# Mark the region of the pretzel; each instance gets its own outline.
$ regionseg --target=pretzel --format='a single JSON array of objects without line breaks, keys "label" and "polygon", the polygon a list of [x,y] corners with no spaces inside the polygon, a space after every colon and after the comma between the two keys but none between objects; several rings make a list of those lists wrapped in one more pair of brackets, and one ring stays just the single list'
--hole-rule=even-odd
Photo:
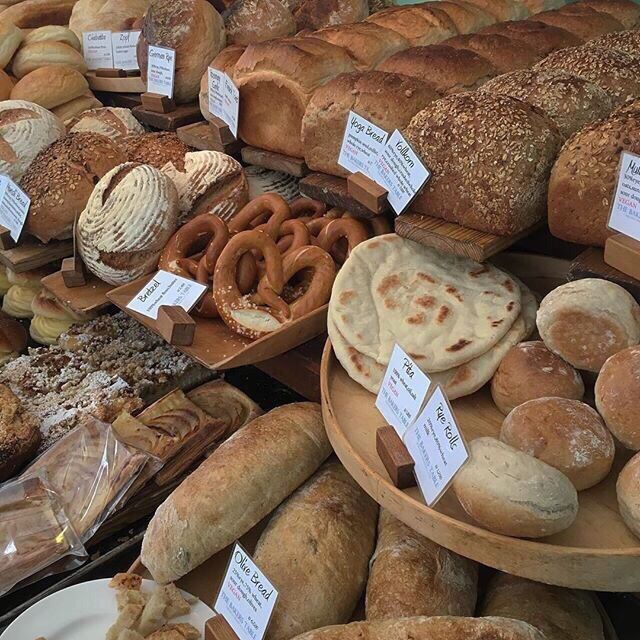
[{"label": "pretzel", "polygon": [[256,198],[243,207],[228,223],[230,233],[235,233],[254,228],[268,215],[265,231],[275,241],[278,237],[278,231],[281,224],[286,220],[292,217],[291,211],[285,200],[277,194],[273,193],[269,193]]},{"label": "pretzel", "polygon": [[[358,219],[360,222],[368,224],[372,232],[373,236],[384,235],[392,232],[392,227],[387,218],[383,215],[379,215],[365,220],[361,219]],[[357,218],[348,212],[342,217],[352,219],[357,219]]]},{"label": "pretzel", "polygon": [[309,220],[306,224],[311,236],[317,237],[320,233],[332,220],[332,219],[325,217]]},{"label": "pretzel", "polygon": [[[277,240],[277,245],[282,255],[284,256],[291,251],[310,244],[310,234],[307,226],[300,219],[288,219],[280,227]],[[258,230],[266,231],[266,224],[257,227]]]},{"label": "pretzel", "polygon": [[298,197],[291,202],[289,206],[293,217],[298,218],[303,216],[311,219],[322,218],[326,213],[326,207],[325,203],[305,197]]},{"label": "pretzel", "polygon": [[[318,236],[318,242],[321,248],[332,255],[338,264],[342,264],[346,258],[357,245],[368,239],[369,235],[365,227],[360,221],[349,218],[343,218],[330,221],[322,230]],[[346,239],[347,246],[346,253],[343,257],[340,247],[336,246],[339,240]]]}]

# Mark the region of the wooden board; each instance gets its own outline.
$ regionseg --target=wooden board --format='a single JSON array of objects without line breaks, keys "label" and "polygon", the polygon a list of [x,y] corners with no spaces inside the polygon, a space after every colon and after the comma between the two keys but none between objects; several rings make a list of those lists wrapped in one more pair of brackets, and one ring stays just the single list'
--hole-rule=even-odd
[{"label": "wooden board", "polygon": [[96,92],[96,97],[106,106],[120,107],[124,108],[133,109],[141,104],[140,93],[120,93]]},{"label": "wooden board", "polygon": [[78,314],[93,314],[108,308],[111,304],[106,295],[114,287],[96,278],[93,274],[87,273],[87,284],[83,286],[70,288],[66,287],[60,270],[42,279],[42,286],[56,297],[64,307]]},{"label": "wooden board", "polygon": [[140,93],[146,91],[146,84],[140,76],[129,76],[120,78],[104,77],[96,76],[95,71],[90,71],[85,74],[91,90],[96,91],[122,93]]},{"label": "wooden board", "polygon": [[5,266],[17,273],[21,273],[27,271],[50,264],[73,254],[73,240],[53,241],[47,244],[43,244],[36,240],[28,237],[27,239],[21,240],[19,245],[11,249],[0,251],[0,262]]},{"label": "wooden board", "polygon": [[241,151],[242,159],[245,163],[263,167],[269,169],[286,173],[295,177],[302,177],[308,174],[309,170],[303,159],[293,157],[248,146],[244,146]]},{"label": "wooden board", "polygon": [[499,236],[463,227],[457,224],[417,213],[410,212],[399,216],[395,220],[395,230],[398,235],[444,252],[467,257],[477,261],[481,262],[509,247],[519,240],[541,227],[543,223],[539,223],[528,229],[510,236]]},{"label": "wooden board", "polygon": [[212,128],[207,121],[203,121],[177,128],[176,132],[179,138],[186,144],[199,150],[211,150],[220,152],[235,156],[239,154],[243,144],[241,141],[236,141],[230,144],[222,144]]},{"label": "wooden board", "polygon": [[178,105],[175,110],[167,113],[162,113],[151,111],[139,106],[132,109],[133,114],[140,122],[154,128],[167,131],[176,131],[178,128],[203,120],[198,103],[193,103],[184,105]]}]

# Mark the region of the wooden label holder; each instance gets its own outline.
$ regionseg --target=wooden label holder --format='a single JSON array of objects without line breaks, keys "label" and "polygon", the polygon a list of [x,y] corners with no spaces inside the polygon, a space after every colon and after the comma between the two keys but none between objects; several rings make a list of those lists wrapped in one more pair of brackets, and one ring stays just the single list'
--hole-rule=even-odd
[{"label": "wooden label holder", "polygon": [[387,197],[389,191],[359,171],[348,176],[347,181],[347,192],[352,198],[374,213],[379,214],[383,213],[387,206]]},{"label": "wooden label holder", "polygon": [[617,234],[610,237],[606,240],[604,252],[604,259],[605,263],[621,272],[634,278],[640,281],[640,241],[623,234]]},{"label": "wooden label holder", "polygon": [[0,224],[0,249],[4,250],[8,250],[13,248],[16,246],[16,242],[11,238],[11,234],[10,230]]},{"label": "wooden label holder", "polygon": [[76,288],[86,285],[87,281],[85,267],[83,262],[79,255],[77,255],[63,259],[61,267],[61,272],[64,284],[68,288]]},{"label": "wooden label holder", "polygon": [[376,433],[376,450],[394,485],[400,489],[405,489],[416,485],[416,480],[414,474],[415,463],[409,452],[393,427],[389,426],[379,427]]},{"label": "wooden label holder", "polygon": [[187,346],[192,345],[195,333],[196,325],[194,320],[182,307],[176,306],[163,305],[159,307],[156,323],[157,330],[165,341],[174,346]]},{"label": "wooden label holder", "polygon": [[205,624],[205,629],[204,640],[240,640],[232,628],[223,616],[217,613],[215,616],[208,620]]},{"label": "wooden label holder", "polygon": [[124,69],[104,68],[99,68],[94,71],[96,77],[115,78],[122,78],[127,77],[127,73]]},{"label": "wooden label holder", "polygon": [[142,107],[147,110],[159,113],[168,113],[174,111],[176,107],[175,101],[167,96],[155,93],[145,92],[140,95],[141,99]]}]

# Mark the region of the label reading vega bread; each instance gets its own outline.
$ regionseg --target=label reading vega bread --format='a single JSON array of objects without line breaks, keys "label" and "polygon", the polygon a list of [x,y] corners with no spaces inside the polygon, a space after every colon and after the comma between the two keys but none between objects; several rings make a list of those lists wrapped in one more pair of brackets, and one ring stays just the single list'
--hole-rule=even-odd
[{"label": "label reading vega bread", "polygon": [[388,137],[388,132],[352,111],[349,111],[338,160],[338,164],[352,173],[360,172],[373,180],[371,168],[383,150]]},{"label": "label reading vega bread", "polygon": [[620,158],[617,184],[608,224],[608,228],[640,241],[640,156],[623,151]]},{"label": "label reading vega bread", "polygon": [[233,135],[237,138],[239,106],[239,91],[229,76],[219,70],[208,67],[208,107],[210,112],[228,125]]},{"label": "label reading vega bread", "polygon": [[21,234],[26,219],[30,204],[30,199],[11,179],[6,176],[0,176],[0,224],[10,231],[10,235],[13,241],[17,242]]},{"label": "label reading vega bread", "polygon": [[147,85],[147,92],[163,95],[173,99],[175,70],[175,65],[176,53],[174,49],[149,45],[148,50]]},{"label": "label reading vega bread", "polygon": [[94,31],[92,32],[83,32],[82,36],[83,44],[83,55],[86,63],[89,70],[113,68],[113,57],[111,35],[111,31]]}]

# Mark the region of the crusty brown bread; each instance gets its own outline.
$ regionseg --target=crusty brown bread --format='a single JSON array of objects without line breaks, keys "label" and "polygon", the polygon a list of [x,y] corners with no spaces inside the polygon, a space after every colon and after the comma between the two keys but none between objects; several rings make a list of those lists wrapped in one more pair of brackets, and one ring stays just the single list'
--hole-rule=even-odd
[{"label": "crusty brown bread", "polygon": [[541,55],[546,55],[553,51],[582,44],[583,40],[566,30],[543,23],[535,20],[535,16],[530,20],[504,22],[484,28],[480,33],[495,33],[506,36],[517,41],[523,42]]},{"label": "crusty brown bread", "polygon": [[122,147],[129,161],[149,164],[157,169],[161,169],[170,162],[180,169],[184,170],[184,160],[185,154],[191,151],[190,147],[182,142],[174,132],[155,132],[153,133],[135,134],[128,136],[121,141]]},{"label": "crusty brown bread", "polygon": [[378,12],[369,17],[367,21],[373,22],[397,32],[410,41],[412,46],[417,46],[437,43],[458,33],[454,23],[445,13],[432,6],[438,3],[426,3],[430,6],[422,5],[395,7]]},{"label": "crusty brown bread", "polygon": [[324,27],[341,24],[355,23],[364,20],[369,14],[368,0],[297,0],[293,13],[297,30],[310,29],[320,29]]},{"label": "crusty brown bread", "polygon": [[292,13],[278,0],[236,0],[225,14],[224,19],[227,44],[246,45],[273,39],[279,37],[292,36],[296,31],[296,26]]},{"label": "crusty brown bread", "polygon": [[640,6],[631,0],[579,0],[575,6],[586,6],[597,11],[609,14],[624,26],[625,29],[632,29],[637,27],[640,20]]},{"label": "crusty brown bread", "polygon": [[439,0],[437,4],[437,8],[448,16],[455,26],[457,31],[461,34],[466,34],[475,32],[486,26],[494,23],[496,19],[492,14],[471,3],[462,1],[454,2],[443,0]]},{"label": "crusty brown bread", "polygon": [[89,91],[89,85],[82,73],[70,67],[64,66],[50,66],[46,65],[34,70],[22,77],[13,87],[11,91],[11,99],[29,101],[48,109],[57,107],[83,95]]},{"label": "crusty brown bread", "polygon": [[493,16],[499,21],[504,21],[519,20],[528,18],[531,14],[528,8],[521,2],[510,0],[464,0],[467,2],[479,7]]},{"label": "crusty brown bread", "polygon": [[2,21],[11,23],[23,29],[40,27],[50,25],[68,25],[72,10],[76,0],[24,0],[5,9],[2,13]]},{"label": "crusty brown bread", "polygon": [[603,13],[594,10],[587,6],[583,6],[570,4],[559,10],[542,12],[535,15],[535,20],[546,24],[564,29],[585,41],[592,39],[606,33],[620,31],[624,28],[622,24],[608,13]]},{"label": "crusty brown bread", "polygon": [[627,527],[631,530],[633,534],[640,538],[640,454],[636,454],[624,467],[619,476],[616,485],[616,489],[617,497],[620,513]]}]

